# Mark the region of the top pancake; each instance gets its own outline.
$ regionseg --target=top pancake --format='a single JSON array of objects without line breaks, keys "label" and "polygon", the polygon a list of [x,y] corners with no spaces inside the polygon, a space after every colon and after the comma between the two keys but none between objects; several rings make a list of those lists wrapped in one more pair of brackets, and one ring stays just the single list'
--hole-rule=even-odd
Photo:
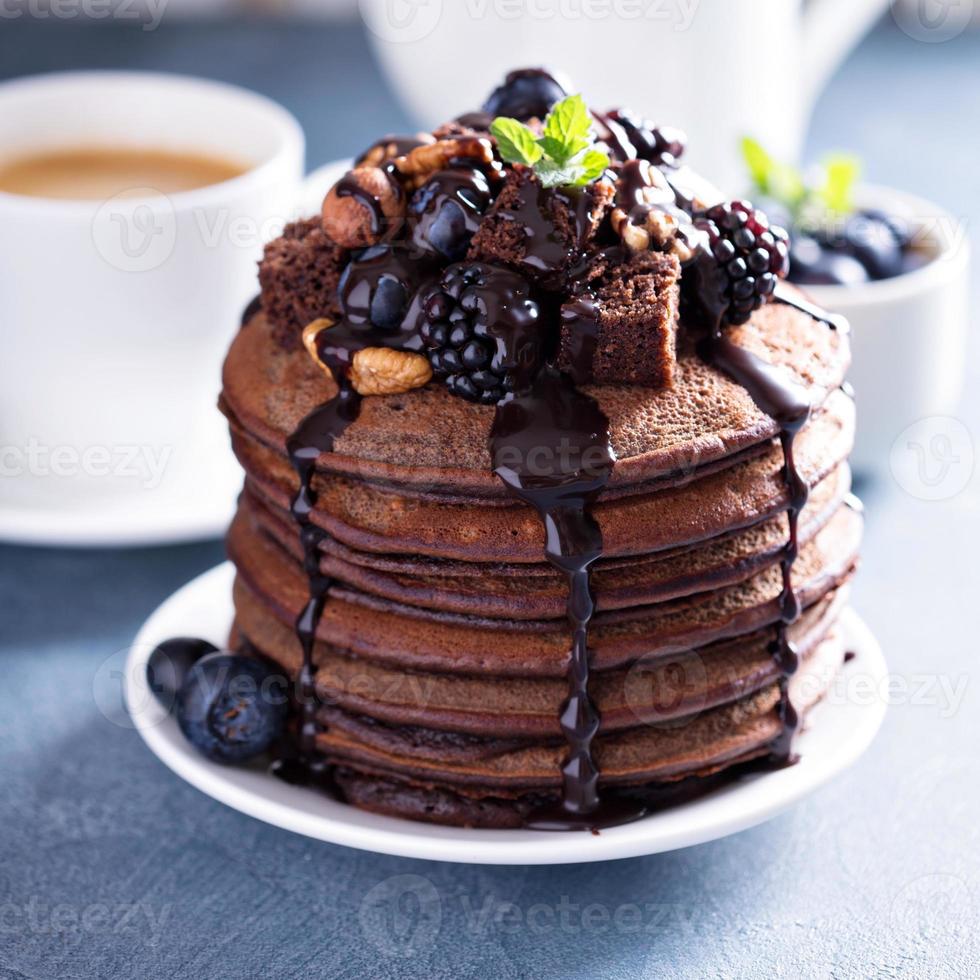
[{"label": "top pancake", "polygon": [[[774,438],[779,427],[755,405],[745,390],[718,370],[702,361],[690,347],[682,345],[673,388],[657,390],[634,386],[589,386],[583,389],[596,398],[609,420],[612,446],[617,458],[609,488],[640,483],[678,472],[689,473]],[[506,498],[508,493],[491,471],[488,441],[495,409],[454,398],[442,386],[432,385],[405,394],[365,398],[359,416],[337,441],[334,453],[321,455],[317,469],[366,481],[437,493]],[[241,331],[231,346],[223,371],[222,408],[235,426],[279,455],[284,453],[286,440],[304,416],[334,395],[337,387],[302,350],[284,350],[275,340],[269,321],[259,313]],[[849,359],[847,336],[787,305],[772,303],[762,308],[748,324],[730,329],[733,341],[786,371],[788,376],[807,389],[815,407],[842,383]]]}]

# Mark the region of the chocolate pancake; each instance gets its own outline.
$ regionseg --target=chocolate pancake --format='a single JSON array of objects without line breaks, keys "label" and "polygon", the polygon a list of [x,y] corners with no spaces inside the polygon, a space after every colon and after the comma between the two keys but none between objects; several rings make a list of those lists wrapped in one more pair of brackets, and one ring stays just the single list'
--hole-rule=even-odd
[{"label": "chocolate pancake", "polygon": [[[673,386],[670,390],[610,385],[587,387],[609,419],[611,444],[618,460],[609,484],[613,488],[680,473],[682,479],[698,467],[770,440],[778,434],[778,425],[757,407],[743,387],[700,359],[690,344],[680,352]],[[404,491],[415,486],[426,493],[483,495],[509,499],[493,472],[487,444],[494,416],[493,408],[456,399],[437,386],[401,395],[372,397],[338,439],[334,451],[318,459],[318,470],[325,474],[350,476],[360,483],[394,484]],[[221,406],[230,421],[233,433],[244,432],[285,461],[285,443],[301,419],[336,393],[336,384],[299,351],[283,349],[276,341],[274,326],[261,314],[253,318],[233,342],[224,366]],[[785,304],[764,307],[751,322],[735,328],[733,340],[786,371],[787,377],[805,386],[817,406],[843,382],[850,354],[845,334],[834,330],[815,330],[811,317]],[[287,472],[284,482],[292,484],[295,477]]]},{"label": "chocolate pancake", "polygon": [[[483,671],[512,676],[524,674],[562,676],[567,666],[567,644],[562,620],[518,621],[436,613],[335,584],[316,630],[317,639],[365,658],[418,669]],[[665,602],[597,614],[592,635],[593,661],[598,669],[623,665],[640,656],[681,650],[765,626],[777,619],[781,580],[779,568],[770,566],[733,585],[699,592]],[[298,563],[264,535],[237,520],[229,537],[229,551],[240,572],[235,596],[239,619],[249,636],[256,628],[250,611],[257,603],[286,626],[296,621],[305,599],[305,581]],[[833,521],[805,546],[799,559],[798,588],[804,607],[817,600],[847,577],[855,564],[861,517],[842,507]],[[289,643],[298,657],[299,650],[294,636]],[[280,651],[268,651],[281,660]]]},{"label": "chocolate pancake", "polygon": [[[413,732],[366,732],[362,719],[342,719],[335,711],[329,718],[338,734],[332,747],[324,736],[323,748],[357,763],[338,767],[335,779],[348,801],[375,812],[437,823],[500,829],[523,827],[530,814],[559,798],[555,790],[548,791],[547,771],[561,761],[561,749],[535,751],[522,746],[496,746],[503,759],[480,770],[472,761],[453,766],[455,782],[443,775],[431,780],[431,768],[410,761],[418,757],[419,737]],[[756,763],[766,759],[783,723],[778,710],[781,696],[776,684],[724,708],[691,715],[689,724],[646,726],[638,736],[625,733],[616,741],[602,742],[603,771],[612,772],[604,788],[617,799],[635,799],[648,813],[699,796],[742,774],[757,771]],[[794,702],[803,719],[827,690],[844,654],[837,636],[832,633],[806,658],[804,669],[792,683]],[[522,780],[535,787],[524,790]]]}]

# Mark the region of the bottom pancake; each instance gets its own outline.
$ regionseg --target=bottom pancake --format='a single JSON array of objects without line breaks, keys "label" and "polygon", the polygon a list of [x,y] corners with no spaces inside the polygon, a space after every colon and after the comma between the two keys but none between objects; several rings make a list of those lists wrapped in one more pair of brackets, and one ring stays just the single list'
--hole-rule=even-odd
[{"label": "bottom pancake", "polygon": [[[560,768],[565,749],[560,737],[486,737],[387,723],[325,704],[316,716],[321,725],[316,746],[333,769],[337,792],[350,803],[376,812],[432,822],[477,827],[518,827],[530,810],[560,797]],[[681,717],[656,718],[630,728],[601,735],[595,744],[604,792],[640,797],[654,809],[696,796],[746,772],[767,765],[783,726],[779,686],[775,682],[746,696]],[[801,666],[790,682],[790,698],[801,718],[824,696],[845,657],[835,624],[836,614],[818,642],[803,652]],[[261,654],[243,633],[236,631],[236,643]]]}]

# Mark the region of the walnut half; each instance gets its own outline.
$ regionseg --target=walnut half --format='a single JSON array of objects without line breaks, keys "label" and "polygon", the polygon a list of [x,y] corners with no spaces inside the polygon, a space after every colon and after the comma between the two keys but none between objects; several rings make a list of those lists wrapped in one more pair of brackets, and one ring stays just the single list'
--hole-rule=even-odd
[{"label": "walnut half", "polygon": [[486,137],[462,136],[427,144],[413,149],[408,153],[395,159],[394,166],[401,176],[404,183],[411,189],[415,189],[423,185],[434,173],[447,167],[455,159],[471,159],[476,164],[491,164],[493,160],[493,144]]},{"label": "walnut half", "polygon": [[[432,377],[431,365],[426,357],[419,354],[382,347],[369,347],[357,351],[353,356],[349,376],[354,389],[361,395],[382,395],[403,393],[426,384]],[[304,346],[314,363],[328,375],[333,376],[331,369],[320,357],[317,342],[320,333],[333,326],[334,321],[326,318],[320,318],[311,322],[304,328],[302,336]]]},{"label": "walnut half", "polygon": [[362,395],[378,395],[399,394],[424,385],[432,378],[432,370],[428,359],[420,354],[381,347],[368,347],[355,353],[351,366],[350,379],[356,391]]},{"label": "walnut half", "polygon": [[312,360],[323,372],[332,377],[332,372],[329,366],[321,360],[317,346],[317,339],[320,332],[333,326],[334,321],[327,318],[318,318],[307,324],[302,333],[302,342]]}]

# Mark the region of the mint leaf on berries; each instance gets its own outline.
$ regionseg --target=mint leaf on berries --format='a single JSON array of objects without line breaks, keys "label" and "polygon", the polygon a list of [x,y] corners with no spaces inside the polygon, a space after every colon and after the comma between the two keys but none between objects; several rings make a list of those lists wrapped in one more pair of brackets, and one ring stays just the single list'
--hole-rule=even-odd
[{"label": "mint leaf on berries", "polygon": [[543,152],[536,140],[535,134],[522,123],[515,119],[504,117],[497,117],[491,125],[490,131],[497,141],[500,154],[505,161],[532,165],[542,158]]},{"label": "mint leaf on berries", "polygon": [[591,126],[591,120],[584,102],[580,96],[570,96],[557,103],[551,110],[546,118],[541,144],[547,155],[551,156],[558,164],[564,164],[591,145],[594,139]]},{"label": "mint leaf on berries", "polygon": [[572,95],[555,104],[545,119],[542,135],[538,136],[532,129],[516,119],[497,117],[491,125],[490,132],[496,138],[500,155],[507,162],[531,166],[544,187],[581,186],[597,180],[609,165],[608,153],[594,147],[596,137],[588,110],[580,95]]}]

